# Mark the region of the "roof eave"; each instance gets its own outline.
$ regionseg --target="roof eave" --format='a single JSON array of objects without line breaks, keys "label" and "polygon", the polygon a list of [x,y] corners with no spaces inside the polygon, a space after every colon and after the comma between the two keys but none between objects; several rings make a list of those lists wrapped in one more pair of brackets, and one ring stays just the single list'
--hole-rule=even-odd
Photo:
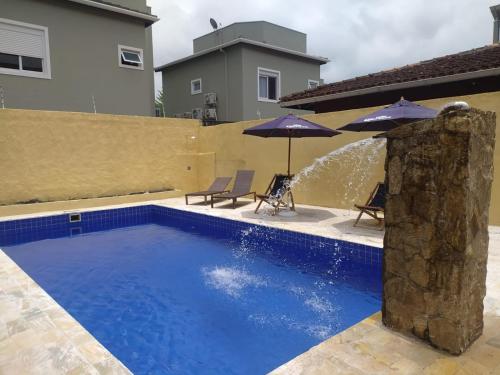
[{"label": "roof eave", "polygon": [[500,75],[500,67],[496,68],[481,70],[470,72],[451,75],[404,82],[355,90],[338,93],[312,97],[280,102],[280,106],[284,108],[290,108],[298,106],[351,97],[376,93],[380,92],[384,92],[436,84],[454,82],[456,81]]},{"label": "roof eave", "polygon": [[225,26],[218,28],[215,30],[202,35],[194,39],[195,40],[205,37],[216,32],[219,32],[234,25],[240,24],[257,23],[264,23],[273,25],[285,29],[290,30],[296,33],[303,34],[301,35],[307,36],[307,34],[303,32],[296,30],[271,22],[263,20],[258,20],[254,21],[248,21],[234,22]]},{"label": "roof eave", "polygon": [[256,41],[244,38],[238,38],[223,44],[207,49],[201,51],[180,59],[171,62],[160,66],[155,68],[155,72],[161,71],[167,68],[178,64],[187,61],[194,59],[200,56],[220,50],[237,44],[242,43],[270,49],[275,51],[280,52],[315,61],[322,65],[331,61],[327,58],[310,55],[300,52]]},{"label": "roof eave", "polygon": [[489,7],[492,14],[495,19],[499,19],[500,17],[500,4]]},{"label": "roof eave", "polygon": [[91,0],[70,0],[70,1],[81,4],[108,11],[125,15],[143,20],[148,27],[159,20],[158,16],[150,15],[136,11],[108,4],[96,2]]}]

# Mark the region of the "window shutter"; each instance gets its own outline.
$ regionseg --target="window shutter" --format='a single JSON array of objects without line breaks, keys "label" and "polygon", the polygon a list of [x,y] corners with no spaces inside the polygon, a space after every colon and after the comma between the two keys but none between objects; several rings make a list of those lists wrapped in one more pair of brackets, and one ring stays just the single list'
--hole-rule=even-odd
[{"label": "window shutter", "polygon": [[44,58],[44,34],[42,30],[31,29],[7,24],[0,22],[0,52],[10,54],[40,58]]}]

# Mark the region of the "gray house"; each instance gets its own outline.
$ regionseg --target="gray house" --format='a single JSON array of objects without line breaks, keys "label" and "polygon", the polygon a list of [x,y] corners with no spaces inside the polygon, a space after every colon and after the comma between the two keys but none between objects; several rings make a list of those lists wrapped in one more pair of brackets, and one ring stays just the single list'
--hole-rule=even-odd
[{"label": "gray house", "polygon": [[172,117],[192,117],[202,119],[206,123],[228,122],[278,116],[287,113],[291,110],[281,108],[278,104],[280,97],[294,92],[318,86],[320,82],[320,65],[327,63],[328,59],[307,54],[307,39],[306,34],[264,21],[235,23],[193,40],[193,54],[186,57],[155,68],[157,72],[161,71],[166,99],[164,104],[166,115]]},{"label": "gray house", "polygon": [[500,4],[493,6],[490,7],[490,10],[493,16],[494,20],[493,41],[493,43],[499,43],[500,37]]},{"label": "gray house", "polygon": [[134,115],[154,115],[154,93],[151,25],[157,20],[144,0],[0,0],[0,108],[12,108],[91,112]]}]

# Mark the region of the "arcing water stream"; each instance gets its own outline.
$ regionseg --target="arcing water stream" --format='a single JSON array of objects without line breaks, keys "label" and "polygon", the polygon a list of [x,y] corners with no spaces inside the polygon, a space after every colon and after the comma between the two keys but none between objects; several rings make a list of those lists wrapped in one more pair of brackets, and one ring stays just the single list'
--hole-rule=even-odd
[{"label": "arcing water stream", "polygon": [[[298,241],[282,239],[281,234],[263,226],[256,225],[241,230],[232,248],[233,262],[204,268],[202,270],[206,284],[211,288],[223,293],[236,303],[243,300],[245,304],[256,296],[275,291],[278,297],[273,297],[272,308],[265,310],[262,302],[248,314],[247,320],[258,329],[274,329],[284,327],[291,332],[299,332],[319,340],[323,340],[339,331],[342,326],[342,318],[345,314],[352,315],[352,293],[357,291],[349,286],[347,294],[349,301],[345,306],[342,301],[344,286],[349,284],[348,278],[352,277],[353,267],[346,256],[347,252],[337,241],[333,244],[327,240],[315,242],[311,245],[303,245]],[[386,139],[373,139],[369,138],[349,144],[315,160],[312,164],[303,169],[274,196],[270,197],[270,205],[261,212],[265,215],[275,215],[274,206],[281,200],[290,207],[288,189],[301,190],[314,193],[314,188],[328,193],[332,190],[331,199],[336,201],[358,201],[366,190],[367,185],[377,172],[376,166],[381,160]],[[278,276],[257,267],[261,256],[270,264],[279,264],[280,270]],[[301,270],[299,279],[286,280],[282,275],[288,275],[288,269]],[[300,284],[299,280],[310,280],[310,276],[319,277],[309,284]],[[289,306],[297,306],[295,310],[306,311],[304,319]],[[365,272],[362,268],[359,276],[376,275],[372,272]],[[287,303],[285,310],[275,309],[280,303]],[[294,215],[293,211],[283,209],[284,216]],[[354,274],[357,284],[362,278]],[[370,281],[371,288],[375,284]],[[367,301],[364,296],[360,300]]]},{"label": "arcing water stream", "polygon": [[[328,187],[336,185],[344,188],[342,189],[332,189],[336,192],[344,190],[343,197],[332,196],[332,199],[337,199],[342,206],[351,206],[360,200],[367,199],[361,195],[366,189],[366,183],[372,178],[376,171],[374,167],[379,163],[383,155],[382,151],[386,143],[385,138],[378,139],[368,138],[344,146],[316,159],[312,164],[306,167],[296,174],[289,185],[289,188],[295,191],[311,191],[313,183],[321,189],[328,189]],[[286,187],[274,197],[270,200],[287,200]]]}]

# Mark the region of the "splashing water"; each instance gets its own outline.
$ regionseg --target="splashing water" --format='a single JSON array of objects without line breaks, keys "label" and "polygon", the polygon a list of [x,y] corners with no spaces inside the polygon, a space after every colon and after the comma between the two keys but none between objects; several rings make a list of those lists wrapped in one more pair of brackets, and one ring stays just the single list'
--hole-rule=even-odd
[{"label": "splashing water", "polygon": [[327,324],[322,324],[316,321],[301,322],[288,314],[272,314],[270,315],[257,313],[248,315],[248,320],[262,326],[276,327],[281,325],[286,327],[291,330],[304,332],[311,336],[321,340],[324,340],[333,335],[338,330],[339,324],[333,321],[324,322]]},{"label": "splashing water", "polygon": [[[247,229],[241,230],[239,242],[237,244],[236,248],[232,249],[233,256],[236,258],[246,258],[251,252],[253,248],[251,245],[251,241],[254,229],[254,227],[251,227]],[[258,231],[258,227],[254,230]]]},{"label": "splashing water", "polygon": [[246,229],[241,230],[235,244],[232,248],[232,253],[235,258],[240,258],[246,261],[250,261],[251,254],[257,250],[261,251],[270,250],[272,249],[272,241],[276,240],[276,235],[271,233],[265,228],[257,226],[253,226]]},{"label": "splashing water", "polygon": [[325,298],[320,297],[315,294],[317,293],[313,293],[310,297],[305,300],[305,305],[312,309],[312,310],[317,312],[320,313],[332,313],[335,311],[335,307]]},{"label": "splashing water", "polygon": [[246,287],[260,287],[266,285],[265,281],[260,278],[249,273],[247,271],[232,267],[215,267],[211,269],[204,268],[202,271],[206,279],[207,284],[216,289],[222,291],[232,297],[238,298]]},{"label": "splashing water", "polygon": [[[355,142],[351,143],[333,151],[326,155],[317,159],[310,165],[301,170],[293,179],[290,184],[290,187],[300,191],[310,191],[309,183],[322,177],[324,177],[323,173],[328,172],[328,176],[334,176],[334,180],[331,184],[339,185],[344,187],[344,193],[340,203],[345,206],[350,206],[358,200],[366,183],[374,174],[374,166],[378,164],[383,154],[382,151],[385,147],[386,142],[385,138],[378,139],[372,138],[368,138]],[[321,186],[330,186],[329,180],[322,182]],[[339,169],[343,169],[341,174],[332,174]],[[349,170],[345,170],[345,166],[349,166]]]}]

